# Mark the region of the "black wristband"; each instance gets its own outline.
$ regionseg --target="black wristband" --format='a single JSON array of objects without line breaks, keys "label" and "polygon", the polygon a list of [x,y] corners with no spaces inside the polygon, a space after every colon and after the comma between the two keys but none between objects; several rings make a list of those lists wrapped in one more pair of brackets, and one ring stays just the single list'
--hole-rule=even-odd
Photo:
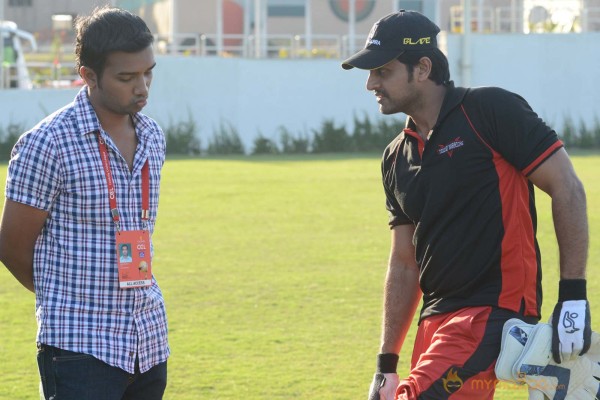
[{"label": "black wristband", "polygon": [[559,290],[558,301],[560,302],[572,300],[587,300],[586,279],[565,279],[559,281]]},{"label": "black wristband", "polygon": [[397,366],[399,359],[399,355],[391,353],[382,353],[377,355],[377,373],[397,373]]}]

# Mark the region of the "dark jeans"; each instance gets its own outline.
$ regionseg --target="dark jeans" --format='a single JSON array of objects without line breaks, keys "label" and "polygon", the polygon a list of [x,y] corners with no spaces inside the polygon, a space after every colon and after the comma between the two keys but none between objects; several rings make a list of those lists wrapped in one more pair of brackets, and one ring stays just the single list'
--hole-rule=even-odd
[{"label": "dark jeans", "polygon": [[167,363],[165,362],[157,365],[144,373],[140,373],[137,364],[135,373],[131,374],[123,370],[109,365],[87,354],[77,353],[39,344],[37,358],[41,381],[40,395],[42,400],[161,400],[167,384]]}]

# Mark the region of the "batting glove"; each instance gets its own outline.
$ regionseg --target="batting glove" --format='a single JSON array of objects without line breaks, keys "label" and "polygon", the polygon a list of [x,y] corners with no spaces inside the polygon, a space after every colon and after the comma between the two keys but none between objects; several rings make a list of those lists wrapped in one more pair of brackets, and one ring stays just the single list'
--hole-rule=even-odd
[{"label": "batting glove", "polygon": [[[370,386],[368,400],[380,400],[380,395],[379,391],[386,384],[386,379],[385,374],[396,374],[397,366],[399,358],[398,354],[388,353],[379,354],[377,360],[377,371],[374,375],[373,381]],[[397,389],[394,387],[393,392]]]},{"label": "batting glove", "polygon": [[369,389],[369,395],[368,400],[380,400],[380,396],[379,391],[384,385],[386,381],[384,374],[380,373],[375,373],[374,377]]},{"label": "batting glove", "polygon": [[551,325],[542,323],[535,325],[527,324],[517,319],[511,319],[505,323],[501,345],[501,351],[495,367],[495,371],[498,379],[519,384],[527,384],[529,391],[529,400],[583,400],[600,399],[600,335],[592,331],[591,336],[591,345],[588,352],[572,361],[564,361],[560,364],[553,361],[551,354],[551,339],[553,334]]},{"label": "batting glove", "polygon": [[539,375],[526,375],[525,380],[529,387],[529,400],[560,400],[564,399],[569,400],[600,400],[600,335],[592,331],[590,351],[572,361],[564,361],[559,364],[551,360],[549,364],[543,369]]},{"label": "batting glove", "polygon": [[553,329],[552,346],[552,353],[554,361],[559,364],[564,361],[574,361],[578,356],[586,353],[590,347],[591,325],[591,319],[589,305],[586,294],[586,280],[582,279],[573,279],[559,281],[559,297],[558,302],[554,309],[551,319],[551,324]]}]

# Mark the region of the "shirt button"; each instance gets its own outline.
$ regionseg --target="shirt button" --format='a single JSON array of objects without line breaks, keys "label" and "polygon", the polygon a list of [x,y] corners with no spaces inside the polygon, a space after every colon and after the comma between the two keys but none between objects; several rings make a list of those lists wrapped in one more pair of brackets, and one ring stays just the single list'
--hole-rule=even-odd
[{"label": "shirt button", "polygon": [[135,354],[134,352],[130,352],[129,355],[132,359],[133,358]]}]

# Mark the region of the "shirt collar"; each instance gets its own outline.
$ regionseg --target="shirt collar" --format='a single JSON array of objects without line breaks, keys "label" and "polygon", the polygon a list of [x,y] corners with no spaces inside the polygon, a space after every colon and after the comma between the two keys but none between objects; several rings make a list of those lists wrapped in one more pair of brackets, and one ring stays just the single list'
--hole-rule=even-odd
[{"label": "shirt collar", "polygon": [[[102,129],[95,111],[89,99],[88,92],[88,86],[84,85],[78,93],[74,102],[74,108],[79,134],[84,135],[97,132]],[[140,139],[145,139],[149,132],[153,132],[147,118],[143,118],[143,114],[139,113],[136,113],[131,115],[137,134]]]},{"label": "shirt collar", "polygon": [[[448,89],[446,92],[438,118],[434,128],[440,125],[451,112],[462,103],[465,96],[468,91],[468,88],[459,87],[455,87],[454,82],[450,81],[448,84]],[[416,131],[416,127],[411,117],[407,117],[405,127],[406,128]]]},{"label": "shirt collar", "polygon": [[79,133],[83,135],[100,131],[100,124],[96,114],[92,106],[87,93],[88,88],[85,84],[80,90],[77,95],[74,102],[75,117]]},{"label": "shirt collar", "polygon": [[468,91],[468,88],[459,87],[455,87],[454,82],[450,80],[444,99],[436,125],[436,126],[440,124],[450,113],[462,103],[465,96]]}]

